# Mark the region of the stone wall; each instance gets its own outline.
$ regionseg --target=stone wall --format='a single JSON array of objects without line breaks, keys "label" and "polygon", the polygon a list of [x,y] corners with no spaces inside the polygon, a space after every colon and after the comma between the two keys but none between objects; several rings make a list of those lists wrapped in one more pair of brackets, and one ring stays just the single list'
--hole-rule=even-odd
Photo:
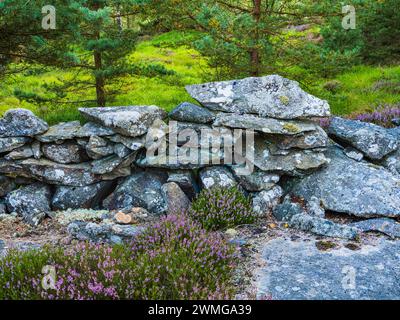
[{"label": "stone wall", "polygon": [[[371,217],[384,215],[394,217],[400,214],[399,156],[399,135],[379,127],[336,118],[327,130],[340,146],[331,141],[315,119],[330,116],[328,103],[304,92],[296,82],[274,75],[264,77],[188,86],[187,90],[201,106],[184,102],[168,114],[157,106],[134,106],[103,108],[83,108],[79,111],[88,122],[83,125],[77,121],[57,124],[51,127],[28,110],[18,109],[8,111],[0,121],[0,213],[7,214],[15,212],[30,224],[37,224],[51,211],[81,208],[116,210],[142,207],[155,216],[174,210],[183,210],[202,188],[238,186],[245,194],[252,198],[254,210],[261,215],[271,211],[287,195],[280,209],[291,201],[291,195],[300,196],[316,208],[354,215]],[[226,145],[235,143],[247,133],[237,130],[252,130],[255,142],[250,145],[253,156],[245,159],[245,164],[238,161],[226,162]],[[185,132],[204,132],[210,132],[218,147],[209,146],[202,140],[187,140]],[[196,150],[197,162],[190,157],[170,162],[172,140],[178,154],[188,149]],[[243,174],[244,164],[255,168],[249,174]],[[240,135],[231,134],[232,142],[222,134],[233,130]],[[199,160],[205,156],[213,162],[205,163]],[[291,214],[284,210],[286,219]]]}]

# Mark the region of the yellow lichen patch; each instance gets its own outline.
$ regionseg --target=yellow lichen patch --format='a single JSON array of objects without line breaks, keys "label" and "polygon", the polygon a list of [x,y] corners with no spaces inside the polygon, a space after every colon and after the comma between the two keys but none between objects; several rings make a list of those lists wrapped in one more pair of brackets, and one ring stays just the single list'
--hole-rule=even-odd
[{"label": "yellow lichen patch", "polygon": [[279,98],[282,104],[287,105],[288,105],[290,101],[289,97],[285,96],[280,96]]},{"label": "yellow lichen patch", "polygon": [[300,132],[300,128],[294,124],[290,123],[286,123],[283,125],[283,129],[287,131],[292,133],[296,133]]}]

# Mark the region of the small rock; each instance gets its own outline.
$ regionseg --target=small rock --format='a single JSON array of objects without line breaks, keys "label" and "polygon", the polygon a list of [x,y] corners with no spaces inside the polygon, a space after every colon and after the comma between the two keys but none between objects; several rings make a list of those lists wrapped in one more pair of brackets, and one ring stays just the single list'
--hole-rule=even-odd
[{"label": "small rock", "polygon": [[30,138],[24,137],[9,137],[5,138],[0,138],[0,153],[3,153],[15,150],[16,149],[23,146],[25,144],[29,142],[30,142]]},{"label": "small rock", "polygon": [[102,159],[92,161],[91,163],[92,169],[91,168],[92,173],[100,175],[103,175],[108,174],[114,172],[117,168],[126,167],[130,168],[130,165],[135,161],[136,157],[136,153],[132,152],[131,154],[124,158],[121,158],[116,155],[112,155],[105,158],[100,158]]},{"label": "small rock", "polygon": [[177,214],[184,213],[190,206],[190,201],[188,198],[179,186],[179,185],[174,182],[170,182],[164,184],[161,189],[164,200],[167,205],[167,214]]},{"label": "small rock", "polygon": [[60,144],[42,144],[42,151],[45,157],[51,160],[61,164],[76,164],[84,162],[88,160],[87,156],[84,149],[78,144],[71,141],[67,141]]},{"label": "small rock", "polygon": [[237,186],[238,184],[230,170],[228,168],[221,166],[217,167],[209,167],[201,170],[199,176],[202,187],[206,189],[216,188],[229,188]]},{"label": "small rock", "polygon": [[350,226],[358,229],[364,232],[371,232],[369,231],[379,232],[387,235],[392,238],[400,238],[400,223],[397,222],[391,219],[385,218],[378,218],[376,219],[371,219],[358,222],[350,224]]},{"label": "small rock", "polygon": [[358,161],[358,162],[363,160],[364,156],[362,153],[353,148],[349,147],[348,147],[343,151],[345,155],[351,159]]},{"label": "small rock", "polygon": [[34,156],[33,155],[33,154],[31,146],[27,145],[25,145],[16,149],[15,149],[5,156],[4,159],[9,160],[15,160],[26,159]]},{"label": "small rock", "polygon": [[50,127],[50,129],[45,133],[36,137],[37,140],[44,143],[49,143],[54,142],[59,143],[65,140],[70,140],[76,137],[77,132],[81,129],[80,122],[78,121],[71,121],[73,122],[60,123],[54,126]]},{"label": "small rock", "polygon": [[182,190],[183,190],[190,200],[193,200],[199,192],[200,190],[197,184],[196,180],[192,171],[179,170],[177,171],[169,171],[168,174],[168,178],[167,182],[173,182],[177,183]]},{"label": "small rock", "polygon": [[110,155],[114,154],[114,145],[108,141],[98,136],[91,136],[86,146],[86,152],[89,157],[96,160],[103,158]]},{"label": "small rock", "polygon": [[395,118],[391,120],[392,124],[396,126],[400,126],[400,118]]},{"label": "small rock", "polygon": [[262,191],[253,195],[252,204],[254,212],[259,215],[262,216],[266,215],[269,212],[274,209],[274,207],[278,205],[283,194],[283,190],[280,186],[276,186],[271,189],[266,191]]},{"label": "small rock", "polygon": [[111,136],[115,134],[115,133],[112,129],[108,128],[105,127],[93,122],[88,122],[79,129],[76,133],[76,137],[81,138],[89,138],[92,136],[96,136],[100,137],[107,136]]},{"label": "small rock", "polygon": [[1,175],[0,176],[0,197],[2,197],[4,196],[16,188],[16,185],[15,180],[5,176]]},{"label": "small rock", "polygon": [[264,190],[268,190],[274,187],[280,180],[280,176],[278,175],[261,171],[255,171],[248,175],[242,175],[240,169],[236,166],[232,166],[231,168],[236,178],[241,186],[247,191],[252,192],[256,192]]},{"label": "small rock", "polygon": [[309,201],[308,201],[306,205],[308,213],[313,216],[324,218],[325,216],[325,210],[321,207],[321,203],[319,199],[316,197],[311,197]]},{"label": "small rock", "polygon": [[201,107],[188,102],[184,102],[177,107],[169,113],[169,117],[174,120],[187,122],[191,122],[203,124],[211,123],[215,117],[210,111]]},{"label": "small rock", "polygon": [[237,230],[230,228],[232,229],[227,229],[225,232],[225,233],[228,237],[233,238],[237,236],[238,235],[238,231]]}]

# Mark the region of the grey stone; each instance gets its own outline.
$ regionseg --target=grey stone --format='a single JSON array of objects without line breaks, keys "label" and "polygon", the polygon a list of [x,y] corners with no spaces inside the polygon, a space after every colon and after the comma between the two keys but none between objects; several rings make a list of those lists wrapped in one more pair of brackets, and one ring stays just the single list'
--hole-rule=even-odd
[{"label": "grey stone", "polygon": [[248,78],[244,79],[187,86],[186,89],[190,95],[204,106],[212,110],[222,111],[241,114],[246,113],[256,114],[265,117],[269,117],[281,119],[289,119],[313,117],[322,117],[330,115],[329,106],[327,102],[319,99],[303,91],[297,82],[286,79],[278,75],[272,75],[259,78]]},{"label": "grey stone", "polygon": [[353,223],[349,225],[360,230],[363,232],[371,232],[369,231],[379,232],[387,235],[392,238],[400,238],[400,223],[397,222],[391,219],[385,218],[379,218],[375,219],[371,219]]},{"label": "grey stone", "polygon": [[60,144],[51,143],[47,145],[47,143],[42,145],[42,151],[44,156],[50,160],[62,164],[77,164],[88,160],[85,150],[78,144],[72,141],[67,141]]},{"label": "grey stone", "polygon": [[116,155],[120,158],[124,158],[128,156],[132,151],[132,150],[128,148],[124,145],[122,143],[118,143],[113,146],[113,150]]},{"label": "grey stone", "polygon": [[242,187],[247,191],[252,192],[256,192],[264,190],[268,190],[274,187],[278,183],[280,179],[280,175],[272,174],[267,172],[259,171],[255,171],[250,174],[246,175],[241,174],[240,167],[236,166],[232,166],[231,168],[237,180]]},{"label": "grey stone", "polygon": [[5,156],[4,159],[9,160],[15,160],[26,159],[34,156],[33,155],[33,154],[31,146],[27,145],[25,145],[16,149],[15,149]]},{"label": "grey stone", "polygon": [[51,184],[71,186],[83,186],[92,184],[101,180],[101,176],[92,173],[90,164],[86,163],[74,164],[67,165],[58,163],[43,159],[40,160],[30,159],[25,160],[11,161],[0,160],[0,173],[11,174],[28,178],[34,178],[37,180]]},{"label": "grey stone", "polygon": [[89,120],[97,123],[112,129],[116,132],[126,136],[135,137],[140,136],[146,133],[151,125],[155,120],[164,118],[166,115],[165,111],[156,106],[127,106],[125,107],[88,108],[80,108],[79,110],[83,116]]},{"label": "grey stone", "polygon": [[55,191],[52,201],[52,206],[53,210],[82,209],[93,209],[99,206],[104,198],[110,194],[112,190],[114,183],[110,181],[103,181],[92,185],[81,187],[58,186]]},{"label": "grey stone", "polygon": [[137,172],[126,178],[119,184],[114,192],[108,197],[107,197],[103,203],[104,207],[110,210],[123,209],[128,209],[136,207],[140,207],[144,208],[151,213],[158,215],[167,212],[167,205],[163,197],[161,189],[163,184],[167,181],[167,177],[165,173],[152,171],[144,172]]},{"label": "grey stone", "polygon": [[358,161],[362,161],[364,158],[364,154],[351,147],[348,147],[343,150],[345,151],[343,151],[346,156],[354,160]]},{"label": "grey stone", "polygon": [[399,257],[400,243],[381,239],[374,244],[362,245],[361,250],[355,251],[342,247],[336,249],[325,251],[318,250],[314,241],[307,241],[303,240],[297,241],[281,238],[277,238],[265,243],[261,249],[262,253],[262,259],[260,263],[265,266],[257,270],[254,275],[257,279],[257,296],[271,295],[273,300],[385,300],[389,299],[398,300],[400,296],[400,285],[398,278],[400,270],[398,261]]},{"label": "grey stone", "polygon": [[288,222],[292,219],[292,217],[296,215],[305,213],[305,211],[303,207],[298,203],[290,201],[289,197],[285,197],[285,199],[282,204],[279,204],[274,207],[272,212],[274,217],[279,221]]},{"label": "grey stone", "polygon": [[198,186],[194,175],[192,171],[178,170],[176,171],[169,171],[168,174],[168,178],[167,182],[174,182],[179,185],[179,187],[183,190],[190,200],[194,199],[197,194],[198,194],[200,190],[199,186]]},{"label": "grey stone", "polygon": [[71,121],[73,122],[60,123],[54,126],[50,127],[48,131],[45,133],[36,137],[37,140],[44,143],[49,143],[54,142],[59,143],[65,140],[70,140],[75,138],[77,133],[81,128],[80,121]]},{"label": "grey stone", "polygon": [[276,186],[271,189],[262,191],[258,193],[253,194],[252,203],[253,211],[260,216],[264,216],[276,207],[279,203],[283,194],[283,190],[280,186]]},{"label": "grey stone", "polygon": [[169,113],[169,117],[174,120],[187,122],[202,123],[206,124],[212,122],[215,118],[213,114],[208,110],[201,107],[188,102],[184,102],[178,106],[172,111]]},{"label": "grey stone", "polygon": [[8,152],[16,149],[22,146],[30,141],[30,138],[24,137],[9,137],[7,138],[0,138],[0,153]]},{"label": "grey stone", "polygon": [[107,138],[114,143],[118,143],[122,144],[128,148],[133,151],[137,151],[144,147],[145,144],[144,139],[143,137],[135,137],[137,138],[126,137],[119,135],[115,135]]},{"label": "grey stone", "polygon": [[[264,171],[272,171],[293,176],[302,175],[307,172],[316,170],[327,164],[329,161],[323,152],[319,152],[318,149],[314,150],[295,150],[297,149],[281,151],[275,149],[277,147],[267,140],[256,136],[254,147],[254,158],[253,162],[255,166]],[[251,162],[253,159],[247,159]]]},{"label": "grey stone", "polygon": [[7,111],[4,115],[4,117],[0,119],[0,138],[13,137],[32,137],[43,133],[48,130],[48,126],[45,122],[34,115],[31,111],[23,109],[13,109]]},{"label": "grey stone", "polygon": [[0,176],[0,197],[2,197],[4,196],[16,188],[16,184],[14,179],[1,175]]},{"label": "grey stone", "polygon": [[304,132],[316,131],[318,128],[317,124],[309,121],[299,121],[293,120],[291,121],[279,120],[271,118],[264,118],[253,115],[241,115],[235,114],[221,113],[217,115],[213,125],[217,127],[224,127],[253,130],[267,134],[292,135],[297,135]]},{"label": "grey stone", "polygon": [[294,148],[303,149],[307,149],[324,148],[328,146],[329,139],[325,131],[321,127],[317,127],[315,131],[307,132],[293,136],[275,136],[272,140],[276,142],[277,148],[286,150]]},{"label": "grey stone", "polygon": [[42,157],[41,145],[40,142],[35,140],[36,141],[33,141],[31,145],[31,149],[33,154],[33,157],[38,160],[39,159]]},{"label": "grey stone", "polygon": [[400,118],[395,118],[391,120],[392,124],[396,126],[400,126]]},{"label": "grey stone", "polygon": [[400,147],[398,150],[386,157],[385,157],[381,163],[382,166],[386,168],[391,172],[394,174],[399,175],[400,173]]},{"label": "grey stone", "polygon": [[310,215],[315,216],[321,218],[325,218],[325,211],[323,207],[321,207],[321,200],[316,197],[311,197],[307,203],[306,204],[307,211]]},{"label": "grey stone", "polygon": [[201,183],[201,186],[206,189],[219,188],[228,188],[235,187],[239,184],[235,179],[231,171],[227,168],[223,166],[216,167],[210,167],[202,169],[199,174],[199,178]]},{"label": "grey stone", "polygon": [[124,225],[124,226],[105,221],[98,223],[80,221],[76,221],[69,224],[67,228],[67,231],[70,236],[81,241],[89,241],[95,243],[120,243],[124,241],[128,242],[140,234],[144,231],[143,227],[132,225]]},{"label": "grey stone", "polygon": [[170,182],[164,184],[161,189],[162,194],[164,198],[164,200],[167,205],[167,214],[180,214],[185,212],[190,206],[190,201],[188,198],[179,186],[179,185],[174,182]]},{"label": "grey stone", "polygon": [[356,240],[359,236],[359,231],[355,228],[351,227],[347,225],[342,225],[323,218],[318,217],[307,214],[301,213],[293,216],[289,221],[289,227],[293,228],[318,235],[329,237],[339,238],[351,240]]},{"label": "grey stone", "polygon": [[5,201],[9,212],[15,212],[19,215],[23,217],[26,222],[33,225],[38,225],[45,216],[50,210],[51,192],[49,186],[39,183],[35,183],[35,184],[23,187],[17,190],[13,191],[6,196]]},{"label": "grey stone", "polygon": [[394,175],[382,167],[365,162],[358,162],[351,159],[344,155],[342,150],[336,146],[333,146],[328,149],[327,155],[331,160],[330,164],[324,168],[304,178],[297,183],[290,192],[294,195],[301,197],[308,201],[311,197],[315,197],[319,199],[326,210],[353,215],[361,217],[379,217],[383,216],[396,217],[400,215],[400,178]]},{"label": "grey stone", "polygon": [[112,129],[105,127],[93,122],[89,122],[85,124],[77,131],[75,136],[79,138],[89,138],[92,136],[96,136],[100,137],[107,136],[111,136],[115,134],[115,133]]},{"label": "grey stone", "polygon": [[129,168],[136,158],[136,153],[132,151],[129,155],[124,158],[121,158],[116,155],[112,155],[108,157],[99,159],[100,160],[95,160],[91,162],[92,170],[91,168],[92,173],[100,175],[103,175],[112,173],[119,168],[124,168],[128,167]]},{"label": "grey stone", "polygon": [[114,154],[114,145],[108,141],[100,137],[96,136],[91,136],[86,146],[86,152],[89,157],[96,160],[103,158],[110,155]]},{"label": "grey stone", "polygon": [[329,135],[338,140],[349,144],[361,152],[370,159],[379,160],[390,153],[396,150],[399,146],[397,139],[388,129],[369,123],[335,117],[331,121],[328,130]]}]

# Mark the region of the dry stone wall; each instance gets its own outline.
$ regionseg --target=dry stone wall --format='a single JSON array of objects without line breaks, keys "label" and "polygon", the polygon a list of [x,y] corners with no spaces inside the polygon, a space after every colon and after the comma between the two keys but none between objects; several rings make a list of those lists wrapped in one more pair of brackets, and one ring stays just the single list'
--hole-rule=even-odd
[{"label": "dry stone wall", "polygon": [[[0,121],[0,214],[17,213],[28,223],[37,224],[51,211],[84,208],[115,210],[141,207],[153,215],[166,214],[174,210],[184,210],[202,188],[227,187],[236,186],[252,199],[254,210],[261,215],[272,211],[280,219],[289,221],[303,229],[313,227],[315,232],[324,233],[324,210],[364,217],[398,217],[400,213],[399,142],[400,132],[354,121],[335,118],[328,129],[333,141],[314,119],[331,116],[328,103],[303,91],[296,82],[273,75],[264,77],[188,86],[187,90],[200,105],[184,102],[168,114],[158,106],[133,106],[102,108],[83,108],[79,111],[88,122],[84,124],[76,121],[49,126],[30,111],[21,109],[9,110]],[[239,161],[227,146],[232,146],[243,140],[250,155]],[[293,203],[293,196],[306,199],[307,206],[301,209]],[[209,132],[207,139],[188,139],[187,132],[199,134]],[[191,156],[173,157],[185,153],[189,148]],[[337,234],[336,228],[330,224],[330,233]],[[252,170],[243,175],[244,165]],[[350,230],[344,230],[345,235],[355,236]],[[309,222],[309,216],[318,216],[316,220]],[[217,143],[210,146],[209,139]]]}]

